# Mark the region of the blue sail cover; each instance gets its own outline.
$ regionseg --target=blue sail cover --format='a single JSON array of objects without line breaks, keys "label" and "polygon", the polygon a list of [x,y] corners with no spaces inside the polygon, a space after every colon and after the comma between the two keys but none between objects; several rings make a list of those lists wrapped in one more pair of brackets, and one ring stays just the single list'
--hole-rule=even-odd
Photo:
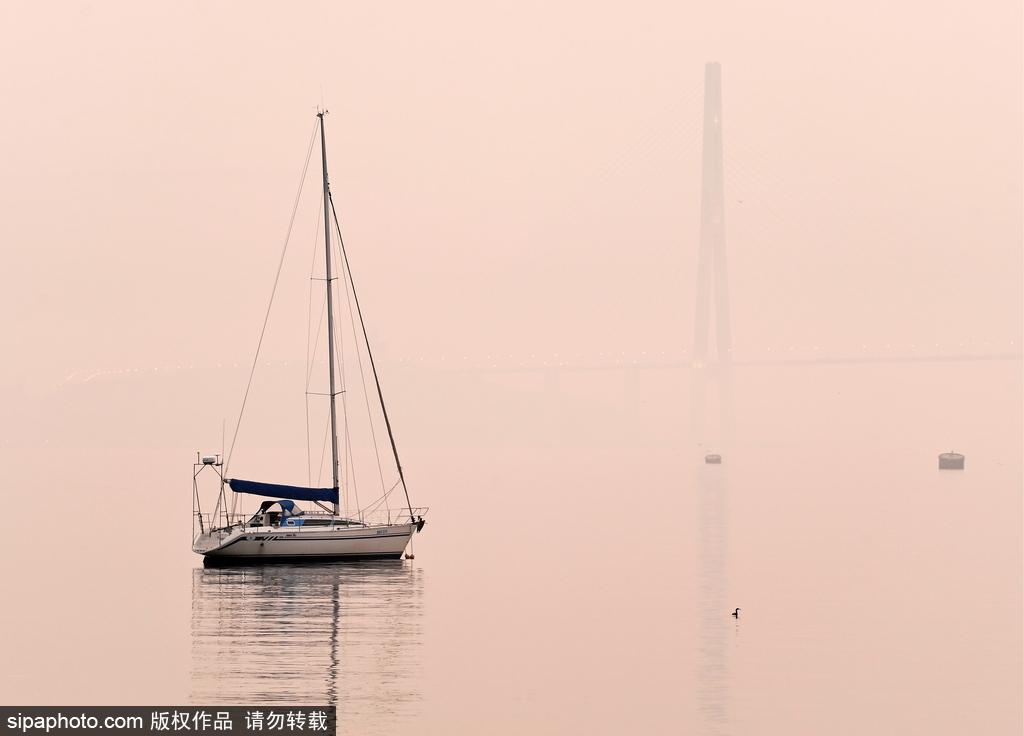
[{"label": "blue sail cover", "polygon": [[311,488],[265,483],[247,480],[229,479],[228,483],[234,492],[304,501],[323,501],[335,504],[339,503],[339,494],[336,488]]}]

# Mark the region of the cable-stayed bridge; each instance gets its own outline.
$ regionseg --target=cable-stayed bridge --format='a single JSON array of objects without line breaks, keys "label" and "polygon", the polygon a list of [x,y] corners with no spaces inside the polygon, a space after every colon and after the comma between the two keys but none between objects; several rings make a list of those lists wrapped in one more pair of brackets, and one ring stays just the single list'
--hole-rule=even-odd
[{"label": "cable-stayed bridge", "polygon": [[566,372],[611,371],[633,369],[656,370],[671,370],[711,368],[727,364],[738,368],[813,365],[843,365],[899,363],[1010,361],[1022,361],[1024,355],[1016,341],[973,346],[967,343],[912,345],[855,346],[848,350],[824,349],[819,347],[789,346],[764,349],[756,353],[729,353],[726,361],[687,352],[656,350],[634,352],[564,353],[529,353],[400,356],[391,361],[398,366],[469,372],[533,372],[555,370]]},{"label": "cable-stayed bridge", "polygon": [[[688,352],[651,349],[631,352],[506,353],[441,355],[383,355],[382,363],[391,368],[422,369],[476,373],[579,372],[641,370],[687,370],[716,367],[720,363],[715,359],[698,359]],[[1016,341],[975,344],[971,343],[860,345],[843,350],[793,345],[735,354],[729,362],[735,368],[834,365],[1023,361],[1024,354]],[[203,361],[109,368],[96,367],[77,370],[65,377],[63,384],[87,383],[97,379],[190,371],[243,370],[250,366],[244,361]],[[267,360],[261,364],[266,368],[287,367],[293,363],[304,365],[304,361]]]},{"label": "cable-stayed bridge", "polygon": [[[541,372],[550,375],[574,372],[684,370],[706,383],[693,386],[694,394],[703,396],[714,382],[726,404],[731,403],[729,373],[734,368],[922,363],[1022,361],[1022,350],[1019,340],[983,341],[968,335],[949,336],[944,342],[867,343],[844,345],[790,344],[734,347],[730,307],[725,232],[725,149],[722,130],[723,117],[721,67],[715,62],[705,66],[702,153],[701,227],[697,251],[697,279],[694,290],[695,306],[692,340],[676,341],[668,334],[664,342],[644,349],[595,351],[566,345],[564,352],[510,350],[506,352],[414,355],[380,354],[382,365],[462,372],[499,373]],[[208,363],[81,369],[69,374],[60,385],[88,382],[101,377],[201,369],[239,368],[244,364],[212,361]],[[262,361],[268,368],[303,362],[299,361]],[[687,248],[684,239],[680,239],[680,247]]]}]

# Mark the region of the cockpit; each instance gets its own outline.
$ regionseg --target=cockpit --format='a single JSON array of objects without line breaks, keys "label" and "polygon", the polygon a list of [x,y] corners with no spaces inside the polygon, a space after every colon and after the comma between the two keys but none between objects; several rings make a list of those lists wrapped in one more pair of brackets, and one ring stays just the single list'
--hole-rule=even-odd
[{"label": "cockpit", "polygon": [[[279,526],[283,524],[294,525],[301,524],[301,517],[304,512],[295,505],[294,501],[288,500],[278,500],[276,501],[265,501],[260,505],[259,509],[249,520],[246,525],[250,527],[273,526]],[[280,509],[274,509],[275,504]]]}]

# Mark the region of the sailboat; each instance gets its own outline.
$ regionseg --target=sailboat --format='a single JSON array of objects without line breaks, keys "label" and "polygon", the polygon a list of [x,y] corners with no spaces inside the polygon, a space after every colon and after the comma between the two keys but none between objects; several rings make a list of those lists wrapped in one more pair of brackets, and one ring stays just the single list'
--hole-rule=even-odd
[{"label": "sailboat", "polygon": [[[328,175],[324,116],[327,111],[317,111],[322,167],[327,324],[330,436],[333,483],[331,487],[304,487],[225,477],[222,455],[197,456],[193,474],[193,552],[204,556],[204,564],[223,564],[340,560],[401,559],[414,534],[423,530],[427,508],[412,507],[360,307],[354,288],[343,241],[339,238],[342,261],[339,265],[342,279],[348,277],[381,410],[406,503],[402,509],[377,507],[344,516],[340,510],[339,450],[336,398],[340,393],[337,386],[334,303],[332,284],[336,279],[332,272],[331,221],[340,230],[331,195]],[[206,469],[213,469],[220,478],[218,500],[213,514],[203,516],[197,478]],[[234,512],[239,493],[268,497],[251,516]],[[297,505],[299,501],[312,503],[317,510],[304,510]],[[228,490],[234,494],[229,507]]]}]

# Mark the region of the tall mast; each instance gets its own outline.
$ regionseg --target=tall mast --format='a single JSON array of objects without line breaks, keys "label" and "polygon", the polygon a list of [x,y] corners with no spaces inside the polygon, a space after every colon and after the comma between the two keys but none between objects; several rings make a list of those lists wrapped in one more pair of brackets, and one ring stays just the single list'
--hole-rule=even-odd
[{"label": "tall mast", "polygon": [[[339,475],[338,440],[336,420],[335,355],[333,311],[330,227],[330,201],[324,123],[325,110],[319,112],[322,159],[324,223],[328,330],[329,376],[330,421],[332,458],[332,475],[334,492],[339,492]],[[339,512],[339,505],[336,501],[333,505],[333,512],[336,516]]]}]

